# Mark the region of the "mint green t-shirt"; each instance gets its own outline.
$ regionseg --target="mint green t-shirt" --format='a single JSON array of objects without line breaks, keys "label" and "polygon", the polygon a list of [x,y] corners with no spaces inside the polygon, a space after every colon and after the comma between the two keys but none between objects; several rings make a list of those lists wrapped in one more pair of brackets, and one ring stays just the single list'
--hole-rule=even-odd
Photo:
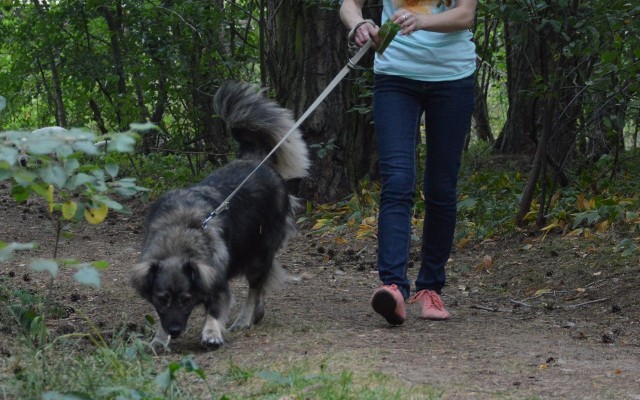
[{"label": "mint green t-shirt", "polygon": [[[475,45],[472,41],[472,34],[470,30],[447,33],[442,33],[419,30],[407,35],[402,35],[398,33],[382,55],[375,54],[374,73],[399,76],[420,81],[450,81],[464,78],[473,74],[476,68],[476,60]],[[397,8],[405,8],[416,14],[435,14],[445,11],[447,1],[429,0],[384,0],[383,4],[382,23],[391,17]],[[451,7],[455,7],[455,0],[451,0]]]}]

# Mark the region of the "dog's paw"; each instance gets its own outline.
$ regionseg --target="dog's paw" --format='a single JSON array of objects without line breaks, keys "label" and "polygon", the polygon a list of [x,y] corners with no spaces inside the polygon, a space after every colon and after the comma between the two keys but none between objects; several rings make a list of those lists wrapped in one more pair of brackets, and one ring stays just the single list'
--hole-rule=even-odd
[{"label": "dog's paw", "polygon": [[228,329],[229,331],[234,332],[246,330],[248,330],[251,328],[252,324],[245,321],[236,320]]},{"label": "dog's paw", "polygon": [[224,344],[224,338],[223,334],[224,330],[224,322],[220,321],[213,317],[208,314],[202,331],[202,335],[201,342],[203,346],[209,349],[216,349]]},{"label": "dog's paw", "polygon": [[170,337],[165,341],[157,337],[153,337],[155,338],[149,343],[149,346],[154,355],[166,354],[171,352],[169,345]]},{"label": "dog's paw", "polygon": [[201,340],[201,344],[208,349],[213,349],[213,350],[217,349],[223,345],[224,344],[224,340],[222,336],[217,335],[203,332],[202,338]]}]

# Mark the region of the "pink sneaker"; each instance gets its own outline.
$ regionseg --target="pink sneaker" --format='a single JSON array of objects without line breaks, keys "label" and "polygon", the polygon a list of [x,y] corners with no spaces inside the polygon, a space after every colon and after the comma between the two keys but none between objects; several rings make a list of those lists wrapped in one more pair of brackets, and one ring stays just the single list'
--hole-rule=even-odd
[{"label": "pink sneaker", "polygon": [[421,317],[424,319],[433,320],[445,320],[450,318],[450,313],[446,310],[443,302],[440,297],[435,291],[429,290],[421,290],[410,299],[410,303],[420,302],[422,309]]},{"label": "pink sneaker", "polygon": [[402,294],[395,284],[390,285],[384,285],[377,289],[374,293],[371,300],[371,304],[375,312],[376,312],[385,318],[390,325],[401,325],[405,320],[406,315],[405,313],[404,298]]}]

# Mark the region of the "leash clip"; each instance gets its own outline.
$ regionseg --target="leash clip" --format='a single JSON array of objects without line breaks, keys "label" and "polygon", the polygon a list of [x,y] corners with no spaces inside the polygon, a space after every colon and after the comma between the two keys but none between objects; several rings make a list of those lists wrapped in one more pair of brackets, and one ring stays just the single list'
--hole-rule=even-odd
[{"label": "leash clip", "polygon": [[224,200],[226,201],[222,202],[220,206],[208,214],[208,215],[205,219],[202,224],[202,229],[206,229],[210,221],[221,212],[229,209],[229,200]]}]

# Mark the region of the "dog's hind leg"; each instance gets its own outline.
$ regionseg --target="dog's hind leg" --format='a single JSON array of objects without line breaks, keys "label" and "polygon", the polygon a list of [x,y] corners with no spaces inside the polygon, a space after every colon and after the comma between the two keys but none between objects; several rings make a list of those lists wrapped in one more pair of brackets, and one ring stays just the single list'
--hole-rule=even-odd
[{"label": "dog's hind leg", "polygon": [[252,325],[260,322],[264,316],[265,312],[264,305],[264,287],[262,283],[258,285],[250,285],[246,300],[238,317],[230,328],[231,331],[244,330],[249,329]]},{"label": "dog's hind leg", "polygon": [[205,323],[203,328],[201,341],[202,345],[208,348],[216,349],[224,344],[224,335],[226,322],[228,317],[231,299],[231,294],[228,285],[214,295],[205,305],[206,313]]}]

